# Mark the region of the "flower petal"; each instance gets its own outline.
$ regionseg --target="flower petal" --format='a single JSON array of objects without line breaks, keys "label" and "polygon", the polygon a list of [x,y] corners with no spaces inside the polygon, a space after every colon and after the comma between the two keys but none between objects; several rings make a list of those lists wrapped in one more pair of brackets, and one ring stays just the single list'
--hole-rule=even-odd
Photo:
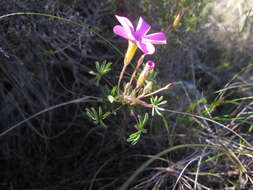
[{"label": "flower petal", "polygon": [[155,48],[151,43],[147,42],[139,42],[138,40],[137,45],[139,48],[140,49],[141,49],[144,54],[153,54],[155,52]]},{"label": "flower petal", "polygon": [[140,17],[136,28],[136,32],[137,36],[141,38],[142,37],[150,30],[151,26],[146,22],[141,18],[143,17]]},{"label": "flower petal", "polygon": [[133,33],[134,32],[134,28],[132,23],[131,22],[128,18],[116,15],[115,16],[120,23],[127,32],[128,33]]},{"label": "flower petal", "polygon": [[154,62],[149,60],[149,62],[148,60],[146,64],[148,71],[150,71],[155,67],[155,63]]},{"label": "flower petal", "polygon": [[162,32],[157,32],[159,33],[155,33],[147,35],[143,37],[143,41],[152,43],[153,44],[165,44],[167,43],[165,34]]},{"label": "flower petal", "polygon": [[118,25],[116,25],[113,29],[113,31],[115,34],[120,36],[126,39],[133,41],[135,41],[135,39],[132,33],[126,30],[122,26]]}]

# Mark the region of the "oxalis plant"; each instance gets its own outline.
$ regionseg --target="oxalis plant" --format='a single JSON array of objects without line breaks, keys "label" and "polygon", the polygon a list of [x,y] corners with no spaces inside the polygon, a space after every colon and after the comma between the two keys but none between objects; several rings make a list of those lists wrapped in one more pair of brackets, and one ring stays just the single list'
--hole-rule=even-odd
[{"label": "oxalis plant", "polygon": [[[150,117],[157,114],[164,118],[161,112],[165,109],[161,107],[168,102],[162,97],[157,95],[160,91],[166,90],[172,87],[174,83],[169,83],[163,87],[159,88],[155,84],[155,71],[154,73],[155,63],[151,60],[145,61],[145,58],[155,53],[155,45],[163,45],[167,43],[165,34],[162,32],[147,34],[152,27],[140,17],[136,26],[136,28],[128,18],[116,15],[116,18],[121,25],[117,25],[113,28],[113,32],[117,35],[128,40],[128,47],[124,57],[123,65],[117,84],[110,91],[105,98],[107,102],[117,105],[113,111],[103,111],[103,109],[100,105],[98,108],[92,107],[86,108],[86,112],[89,117],[94,123],[104,127],[108,127],[107,126],[104,120],[109,117],[115,115],[122,109],[128,108],[130,115],[136,118],[136,123],[134,127],[136,131],[128,137],[127,141],[134,145],[140,140],[142,134],[147,132],[146,126]],[[105,61],[101,64],[96,62],[96,71],[90,71],[90,74],[95,75],[94,79],[97,86],[101,78],[110,71],[111,63]],[[135,66],[131,75],[125,81],[127,82],[122,82],[128,68],[131,63]],[[132,60],[138,48],[144,53],[138,59],[137,63],[132,63]],[[144,109],[136,110],[141,107],[144,107],[146,111],[141,111]],[[173,22],[173,28],[175,25]]]}]

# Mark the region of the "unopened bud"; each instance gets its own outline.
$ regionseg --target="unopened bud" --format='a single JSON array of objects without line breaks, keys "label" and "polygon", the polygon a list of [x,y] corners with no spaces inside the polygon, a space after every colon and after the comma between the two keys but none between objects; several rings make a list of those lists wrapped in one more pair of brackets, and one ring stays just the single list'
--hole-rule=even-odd
[{"label": "unopened bud", "polygon": [[148,81],[143,90],[143,95],[149,93],[152,89],[152,85],[154,84],[150,81]]},{"label": "unopened bud", "polygon": [[154,68],[155,64],[153,61],[148,61],[145,66],[139,77],[137,81],[137,88],[141,86],[147,77],[149,72]]},{"label": "unopened bud", "polygon": [[129,82],[125,84],[127,85],[124,86],[124,94],[127,94],[129,91],[130,87],[130,83]]},{"label": "unopened bud", "polygon": [[177,14],[175,17],[175,18],[172,25],[174,29],[179,23],[181,18],[187,9],[188,8],[182,8]]}]

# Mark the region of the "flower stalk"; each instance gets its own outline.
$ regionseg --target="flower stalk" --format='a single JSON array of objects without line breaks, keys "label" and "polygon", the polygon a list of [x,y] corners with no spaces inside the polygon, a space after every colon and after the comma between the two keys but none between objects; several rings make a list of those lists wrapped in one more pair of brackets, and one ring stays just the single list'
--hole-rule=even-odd
[{"label": "flower stalk", "polygon": [[139,59],[136,66],[134,71],[129,82],[130,86],[131,85],[133,80],[136,75],[136,73],[141,65],[142,65],[143,62],[145,57],[145,54],[143,54]]},{"label": "flower stalk", "polygon": [[139,99],[151,96],[158,93],[162,91],[170,88],[173,87],[173,83],[170,83],[165,86],[155,91],[145,95],[142,95],[138,97]]}]

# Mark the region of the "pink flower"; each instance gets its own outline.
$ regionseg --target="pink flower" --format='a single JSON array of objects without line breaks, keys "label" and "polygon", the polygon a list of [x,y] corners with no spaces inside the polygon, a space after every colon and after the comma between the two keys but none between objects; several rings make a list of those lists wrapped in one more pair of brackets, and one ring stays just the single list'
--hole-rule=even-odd
[{"label": "pink flower", "polygon": [[155,48],[153,44],[166,44],[166,37],[164,33],[162,32],[155,33],[147,35],[146,35],[150,29],[152,27],[141,18],[140,16],[136,29],[131,22],[128,18],[119,16],[116,15],[117,20],[119,21],[121,25],[116,25],[113,29],[114,33],[130,41],[135,44],[141,49],[144,54],[152,54],[155,52]]}]

